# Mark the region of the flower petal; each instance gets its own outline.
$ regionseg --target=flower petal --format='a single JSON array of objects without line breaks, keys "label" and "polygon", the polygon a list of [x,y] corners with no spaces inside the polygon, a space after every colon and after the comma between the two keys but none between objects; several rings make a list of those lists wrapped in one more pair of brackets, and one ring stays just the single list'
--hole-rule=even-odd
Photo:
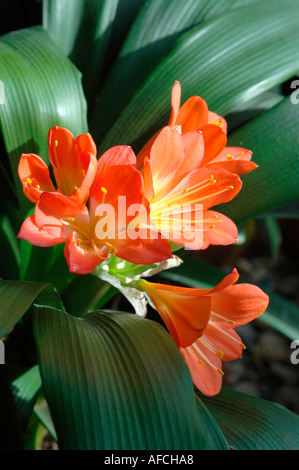
[{"label": "flower petal", "polygon": [[38,155],[32,154],[22,154],[18,167],[18,173],[23,185],[23,190],[26,197],[35,204],[39,199],[39,198],[43,191],[47,191],[54,192],[55,189],[51,180],[48,167],[42,159]]},{"label": "flower petal", "polygon": [[209,124],[201,128],[201,131],[203,135],[205,148],[204,156],[202,162],[202,166],[206,165],[209,163],[222,152],[226,145],[227,141],[226,133],[222,129],[220,126]]},{"label": "flower petal", "polygon": [[263,313],[267,307],[269,302],[269,298],[259,287],[245,283],[230,286],[220,291],[212,293],[212,310],[211,319],[224,327],[228,327],[228,322],[235,327],[248,323]]},{"label": "flower petal", "polygon": [[203,245],[201,249],[206,249],[210,245],[228,245],[237,242],[238,235],[238,231],[236,226],[234,222],[229,218],[220,213],[213,211],[207,210],[209,211],[203,211]]},{"label": "flower petal", "polygon": [[172,127],[164,127],[158,135],[151,148],[150,157],[155,195],[159,198],[159,192],[163,190],[168,184],[171,184],[176,175],[178,170],[184,161],[184,147],[182,137],[176,128]]},{"label": "flower petal", "polygon": [[200,129],[208,123],[208,108],[207,104],[204,99],[203,99],[198,96],[193,96],[186,101],[181,107],[177,118],[175,122],[176,125],[181,126],[182,134],[192,131],[196,131]]},{"label": "flower petal", "polygon": [[180,109],[181,97],[181,87],[180,82],[176,81],[175,81],[171,94],[171,114],[168,126],[174,126],[178,117]]},{"label": "flower petal", "polygon": [[63,238],[65,242],[70,233],[74,232],[74,226],[78,227],[78,229],[83,227],[83,230],[88,229],[89,225],[89,216],[87,207],[76,200],[58,193],[43,193],[41,196],[39,201],[35,208],[35,221],[38,226],[50,234],[55,237]]},{"label": "flower petal", "polygon": [[188,288],[152,283],[143,280],[139,282],[143,289],[149,296],[178,347],[188,347],[201,336],[208,322],[210,314],[210,307],[211,305],[209,296],[202,296],[200,289],[198,294],[197,289]]},{"label": "flower petal", "polygon": [[121,146],[115,146],[106,151],[103,155],[99,158],[97,166],[97,174],[102,174],[110,167],[120,165],[136,165],[136,158],[135,154],[130,146],[119,145]]},{"label": "flower petal", "polygon": [[91,272],[101,263],[108,257],[103,253],[102,257],[100,251],[96,251],[92,248],[90,244],[86,244],[80,240],[77,233],[73,232],[69,236],[64,250],[64,254],[68,264],[70,272],[78,274],[87,274]]},{"label": "flower petal", "polygon": [[140,229],[137,238],[134,238],[135,232],[131,234],[132,230],[126,230],[126,239],[119,239],[111,240],[111,244],[116,248],[116,255],[120,258],[136,264],[140,264],[144,265],[149,264],[158,263],[166,260],[172,258],[172,252],[169,244],[167,240],[163,239],[160,235],[155,233],[151,230]]},{"label": "flower petal", "polygon": [[259,166],[255,162],[250,161],[252,156],[252,152],[246,149],[239,147],[225,147],[214,159],[209,162],[209,164],[214,164],[234,173],[239,175],[251,172]]},{"label": "flower petal", "polygon": [[26,240],[30,243],[35,246],[46,247],[50,247],[65,242],[65,239],[57,237],[45,231],[36,224],[34,216],[26,218],[22,225],[17,238]]}]

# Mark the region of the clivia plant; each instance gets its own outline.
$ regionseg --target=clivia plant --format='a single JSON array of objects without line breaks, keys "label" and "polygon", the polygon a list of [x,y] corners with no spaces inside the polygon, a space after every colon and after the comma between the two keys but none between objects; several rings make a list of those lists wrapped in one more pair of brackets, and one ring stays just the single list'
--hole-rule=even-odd
[{"label": "clivia plant", "polygon": [[247,351],[237,328],[258,319],[294,341],[298,338],[298,308],[265,287],[240,278],[235,266],[224,271],[201,258],[212,246],[232,250],[250,236],[247,225],[266,220],[264,227],[277,227],[275,211],[283,218],[299,197],[295,176],[298,171],[298,107],[284,86],[299,71],[298,8],[295,0],[254,1],[154,0],[31,0],[30,7],[37,24],[12,25],[0,38],[0,67],[1,91],[0,120],[2,136],[1,171],[1,211],[0,336],[5,353],[0,367],[2,431],[0,446],[4,449],[41,449],[46,435],[62,450],[204,450],[299,449],[299,416],[281,405],[234,390],[224,384],[225,363],[240,359]]}]

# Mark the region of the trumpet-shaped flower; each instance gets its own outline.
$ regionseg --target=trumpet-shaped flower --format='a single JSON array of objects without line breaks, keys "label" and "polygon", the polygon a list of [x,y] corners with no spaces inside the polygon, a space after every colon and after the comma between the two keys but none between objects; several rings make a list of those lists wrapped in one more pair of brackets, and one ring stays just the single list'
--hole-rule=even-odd
[{"label": "trumpet-shaped flower", "polygon": [[158,230],[166,238],[179,245],[195,249],[203,249],[212,244],[226,245],[237,241],[237,230],[235,224],[227,217],[209,208],[229,201],[237,195],[241,188],[242,183],[239,176],[217,166],[207,166],[201,167],[200,163],[204,157],[204,141],[201,132],[193,132],[181,135],[180,131],[175,127],[167,126],[160,131],[151,147],[149,156],[144,159],[142,171],[144,179],[144,190],[145,198],[150,202],[150,214],[151,222]]},{"label": "trumpet-shaped flower", "polygon": [[[66,243],[64,252],[70,271],[80,274],[85,274],[92,271],[112,254],[137,264],[148,264],[163,261],[173,256],[168,242],[160,237],[153,237],[148,232],[143,236],[136,237],[127,228],[130,222],[135,216],[143,200],[143,183],[141,174],[135,167],[136,157],[130,148],[118,146],[109,150],[100,158],[94,182],[90,191],[89,207],[81,203],[75,198],[71,198],[58,192],[44,192],[40,197],[35,207],[34,215],[24,221],[18,236],[37,246],[50,246],[62,243]],[[130,213],[129,208],[135,209]]]},{"label": "trumpet-shaped flower", "polygon": [[[177,127],[183,135],[193,132],[201,132],[204,150],[201,158],[197,166],[216,165],[234,173],[240,175],[254,170],[257,166],[254,162],[250,161],[252,156],[252,152],[242,147],[227,147],[227,123],[224,118],[213,112],[209,111],[206,101],[198,96],[191,96],[181,107],[181,85],[177,80],[172,88],[171,103],[171,115],[169,121],[168,126]],[[153,144],[159,133],[156,133],[143,148],[138,155],[138,167],[142,167],[143,163],[145,157],[149,156]]]},{"label": "trumpet-shaped flower", "polygon": [[222,367],[222,361],[229,361],[240,358],[245,347],[239,335],[235,332],[234,328],[247,323],[253,320],[266,310],[269,300],[268,296],[258,287],[248,284],[235,284],[239,277],[238,273],[235,268],[232,273],[227,276],[213,289],[197,289],[163,285],[142,280],[136,281],[136,286],[145,292],[158,312],[185,359],[190,371],[195,385],[203,393],[209,396],[217,394],[221,390],[223,372]]},{"label": "trumpet-shaped flower", "polygon": [[[49,159],[52,166],[59,193],[76,198],[79,202],[84,203],[88,200],[89,192],[95,176],[97,161],[97,150],[94,142],[90,134],[85,134],[79,135],[75,140],[72,133],[66,129],[57,126],[50,129],[48,135]],[[37,203],[40,197],[43,192],[55,192],[56,190],[51,180],[49,170],[46,164],[38,155],[32,154],[22,154],[19,164],[18,169],[19,176],[22,182],[24,194],[32,202]]]}]

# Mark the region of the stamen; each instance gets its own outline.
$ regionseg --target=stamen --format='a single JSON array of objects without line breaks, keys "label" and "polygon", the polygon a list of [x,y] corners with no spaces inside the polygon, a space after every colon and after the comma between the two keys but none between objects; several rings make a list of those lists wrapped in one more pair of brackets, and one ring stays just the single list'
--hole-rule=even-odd
[{"label": "stamen", "polygon": [[202,364],[200,365],[204,366],[204,361],[200,359],[198,360],[199,364]]},{"label": "stamen", "polygon": [[224,355],[223,351],[219,350],[216,352],[216,353],[218,357],[220,357],[222,359]]},{"label": "stamen", "polygon": [[209,229],[214,229],[215,227],[214,223],[213,225],[209,226]]},{"label": "stamen", "polygon": [[210,184],[215,184],[216,182],[216,180],[213,174],[212,176],[211,174],[210,179]]},{"label": "stamen", "polygon": [[31,185],[32,183],[32,181],[29,177],[28,179],[27,177],[26,182]]},{"label": "stamen", "polygon": [[105,187],[101,187],[101,191],[106,195],[107,193],[107,189]]},{"label": "stamen", "polygon": [[77,246],[81,246],[80,245],[82,241],[80,238],[77,240]]},{"label": "stamen", "polygon": [[36,189],[40,190],[40,185],[36,185]]},{"label": "stamen", "polygon": [[67,217],[66,220],[73,222],[74,222],[75,218],[74,220],[74,217]]},{"label": "stamen", "polygon": [[223,370],[222,370],[218,368],[217,371],[219,373],[222,375],[224,375],[224,374]]},{"label": "stamen", "polygon": [[232,185],[230,185],[228,186],[227,187],[228,190],[233,190],[234,188],[234,186]]},{"label": "stamen", "polygon": [[219,125],[217,126],[223,127],[223,123],[220,122],[220,121],[216,121],[212,124],[217,125]]},{"label": "stamen", "polygon": [[227,152],[226,157],[228,160],[233,160],[234,158],[235,157],[230,154],[228,153]]}]

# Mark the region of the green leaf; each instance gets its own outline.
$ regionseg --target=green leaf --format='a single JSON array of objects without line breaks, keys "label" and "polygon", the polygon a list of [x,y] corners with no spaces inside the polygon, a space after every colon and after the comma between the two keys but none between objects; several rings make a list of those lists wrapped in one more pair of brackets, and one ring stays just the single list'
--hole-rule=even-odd
[{"label": "green leaf", "polygon": [[42,399],[37,402],[34,407],[34,413],[53,438],[53,439],[57,441],[57,438],[55,429],[47,402],[45,401],[47,400]]},{"label": "green leaf", "polygon": [[229,448],[227,443],[220,428],[210,412],[207,407],[201,399],[196,395],[197,402],[197,406],[199,413],[200,421],[205,433],[209,440],[211,444],[211,450],[228,450]]},{"label": "green leaf", "polygon": [[233,219],[237,224],[264,214],[299,197],[299,188],[297,182],[299,175],[299,137],[298,133],[299,119],[298,106],[293,104],[288,96],[278,105],[254,119],[229,136],[229,145],[241,146],[241,144],[253,151],[253,160],[260,166],[249,174],[242,176],[243,188],[233,201],[223,207],[223,212]]},{"label": "green leaf", "polygon": [[5,90],[5,104],[0,106],[0,121],[5,145],[19,197],[24,214],[28,207],[28,202],[23,194],[22,186],[18,178],[17,169],[21,153],[37,153],[48,163],[48,146],[47,137],[48,131],[52,126],[59,125],[67,128],[76,135],[87,132],[86,102],[81,85],[81,75],[72,63],[62,54],[46,32],[40,26],[14,32],[1,37],[0,42],[0,74]]},{"label": "green leaf", "polygon": [[[286,0],[282,5],[281,0],[273,0],[271,3],[264,1],[230,11],[200,25],[181,35],[168,55],[155,69],[143,83],[125,109],[115,121],[101,144],[102,151],[111,145],[122,144],[144,145],[145,139],[168,122],[170,113],[170,92],[175,79],[182,83],[182,102],[192,95],[199,95],[207,101],[210,109],[224,116],[238,106],[294,75],[299,67],[299,40],[296,32],[299,19],[299,10],[294,8],[294,1]],[[105,115],[96,114],[89,124],[97,142],[99,141],[97,130]]]},{"label": "green leaf", "polygon": [[83,74],[83,85],[88,99],[93,96],[98,86],[100,79],[101,71],[112,26],[119,0],[43,0],[43,26],[46,29],[65,55],[67,55]]},{"label": "green leaf", "polygon": [[36,298],[38,303],[42,305],[44,304],[53,306],[63,308],[61,301],[54,288],[48,284],[44,283],[35,283],[28,281],[6,281],[0,280],[0,300],[1,304],[0,319],[0,338],[4,338],[22,317]]},{"label": "green leaf", "polygon": [[14,379],[11,383],[11,385],[14,397],[20,416],[21,416],[24,428],[25,428],[29,422],[30,418],[42,384],[41,379],[39,372],[39,367],[36,365]]},{"label": "green leaf", "polygon": [[214,417],[218,424],[221,428],[230,446],[237,450],[299,450],[299,416],[293,413],[282,406],[271,402],[223,387],[219,395],[212,397],[204,397],[198,391],[198,394]]},{"label": "green leaf", "polygon": [[[103,137],[148,76],[155,68],[168,54],[179,36],[194,26],[235,7],[252,3],[257,0],[219,0],[212,4],[210,0],[166,0],[150,0],[145,3],[129,31],[119,55],[101,93],[94,115],[94,130],[97,140],[101,141]],[[169,94],[167,89],[168,103],[169,109]],[[100,127],[97,122],[101,122]]]},{"label": "green leaf", "polygon": [[132,314],[105,311],[88,315],[80,320],[58,310],[44,307],[36,309],[35,320],[35,332],[44,391],[56,429],[60,449],[152,450],[167,449],[194,449],[207,448],[208,444],[198,419],[192,381],[186,364],[170,337],[160,325]]},{"label": "green leaf", "polygon": [[75,316],[81,316],[85,314],[89,311],[95,310],[104,307],[106,302],[112,298],[118,291],[118,290],[106,282],[91,274],[89,275],[79,276],[75,277],[72,281],[62,293],[63,301],[69,313]]}]

